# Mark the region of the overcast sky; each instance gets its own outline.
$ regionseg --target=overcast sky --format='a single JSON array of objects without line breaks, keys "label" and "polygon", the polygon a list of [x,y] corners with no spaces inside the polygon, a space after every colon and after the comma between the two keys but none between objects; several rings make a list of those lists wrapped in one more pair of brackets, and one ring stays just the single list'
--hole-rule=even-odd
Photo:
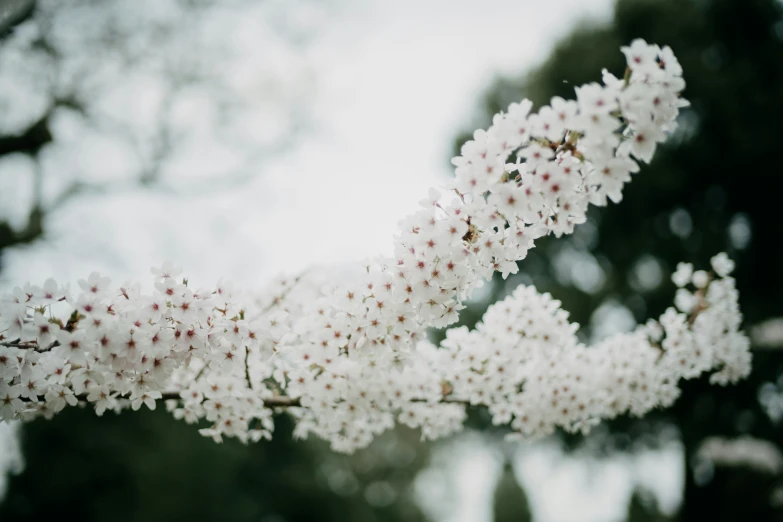
[{"label": "overcast sky", "polygon": [[[48,219],[46,240],[6,252],[0,282],[4,287],[25,280],[42,280],[51,275],[63,281],[74,281],[96,269],[116,280],[147,279],[149,266],[169,259],[184,266],[191,279],[207,285],[224,275],[240,283],[256,286],[278,273],[298,271],[316,260],[326,263],[355,261],[389,251],[397,222],[414,209],[430,188],[449,177],[449,153],[455,134],[471,123],[481,94],[498,74],[519,74],[545,58],[554,41],[578,23],[597,23],[610,17],[609,0],[562,0],[542,5],[540,1],[484,0],[365,2],[337,0],[318,30],[317,42],[305,48],[307,62],[313,67],[312,129],[286,154],[263,164],[254,180],[235,189],[210,191],[187,198],[140,190],[76,198]],[[105,170],[117,170],[118,157],[109,147],[91,147],[72,160],[107,166]],[[135,91],[136,103],[143,107],[145,92]],[[253,68],[253,53],[247,53],[247,68]],[[0,176],[0,187],[12,179]]]}]

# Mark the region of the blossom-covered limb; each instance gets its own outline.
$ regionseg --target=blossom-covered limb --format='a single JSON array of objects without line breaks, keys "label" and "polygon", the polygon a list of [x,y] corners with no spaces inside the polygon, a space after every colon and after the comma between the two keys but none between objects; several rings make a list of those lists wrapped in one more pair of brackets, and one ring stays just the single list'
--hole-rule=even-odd
[{"label": "blossom-covered limb", "polygon": [[455,160],[455,177],[442,191],[431,189],[419,212],[401,221],[392,258],[374,259],[356,273],[339,275],[314,270],[293,279],[279,279],[257,298],[242,300],[229,284],[198,290],[170,264],[154,270],[155,291],[144,294],[139,284],[127,284],[115,292],[98,273],[78,283],[82,292],[75,295],[51,279],[42,286],[24,285],[1,299],[0,317],[0,419],[24,419],[51,415],[83,400],[93,405],[97,413],[166,403],[174,416],[192,423],[205,419],[212,424],[201,432],[210,437],[236,436],[244,441],[270,437],[273,427],[271,407],[285,407],[297,419],[296,436],[317,434],[339,451],[353,451],[396,422],[419,427],[426,438],[437,438],[462,428],[466,402],[488,406],[496,423],[508,423],[523,436],[537,436],[558,427],[580,430],[600,419],[626,412],[641,414],[676,397],[678,380],[713,370],[716,383],[731,382],[748,372],[747,342],[738,329],[741,319],[727,257],[714,259],[714,279],[705,272],[677,271],[677,282],[694,285],[696,291],[679,290],[674,308],[657,323],[588,348],[577,343],[573,329],[554,300],[522,286],[511,299],[493,307],[476,331],[451,330],[442,348],[425,342],[427,329],[456,323],[465,300],[495,272],[514,273],[538,237],[571,233],[585,219],[588,206],[621,201],[623,186],[676,126],[677,111],[684,105],[682,71],[671,50],[637,40],[623,50],[629,67],[622,80],[604,71],[603,81],[576,88],[576,101],[556,97],[532,115],[530,101],[512,104],[487,130],[477,131]]}]

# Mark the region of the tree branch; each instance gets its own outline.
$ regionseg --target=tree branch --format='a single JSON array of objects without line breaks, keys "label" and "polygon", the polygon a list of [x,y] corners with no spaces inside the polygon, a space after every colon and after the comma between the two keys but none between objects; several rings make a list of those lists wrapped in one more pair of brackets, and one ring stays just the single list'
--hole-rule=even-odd
[{"label": "tree branch", "polygon": [[7,36],[13,29],[16,26],[23,22],[31,16],[35,9],[36,0],[5,0],[0,7],[0,38]]},{"label": "tree branch", "polygon": [[10,347],[22,349],[30,349],[41,353],[49,351],[54,348],[60,345],[59,341],[55,341],[48,346],[40,349],[36,342],[23,342],[19,340],[13,341],[0,341],[0,346],[5,347]]},{"label": "tree branch", "polygon": [[[275,395],[263,399],[264,406],[271,408],[283,408],[302,407],[300,398],[294,398],[282,395]],[[436,403],[444,403],[470,406],[471,402],[468,400],[450,396],[444,396]],[[179,391],[168,391],[161,394],[161,400],[165,401],[170,400],[182,401]],[[89,403],[86,394],[77,394],[76,398],[81,402]],[[423,399],[414,398],[409,401],[415,403],[425,403],[430,402]],[[29,399],[21,397],[21,400],[25,403],[32,403]],[[117,399],[130,399],[126,396],[118,396]]]}]

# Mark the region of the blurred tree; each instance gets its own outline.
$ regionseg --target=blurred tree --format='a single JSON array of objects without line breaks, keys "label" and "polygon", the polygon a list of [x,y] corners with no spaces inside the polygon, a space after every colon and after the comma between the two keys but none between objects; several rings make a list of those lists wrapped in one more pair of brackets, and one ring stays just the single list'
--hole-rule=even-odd
[{"label": "blurred tree", "polygon": [[523,490],[516,479],[513,472],[513,468],[509,461],[505,461],[498,484],[495,490],[493,508],[495,522],[517,522],[530,519],[530,514],[526,496]]},{"label": "blurred tree", "polygon": [[[680,259],[706,266],[711,255],[726,250],[737,262],[737,278],[747,326],[783,314],[783,251],[778,244],[780,221],[778,205],[783,189],[783,179],[774,153],[783,137],[783,8],[778,0],[619,0],[612,21],[607,26],[581,26],[559,43],[544,64],[521,77],[498,79],[484,98],[479,126],[487,125],[492,114],[527,96],[539,107],[553,96],[573,97],[573,86],[599,80],[602,66],[619,73],[625,60],[616,49],[636,38],[671,46],[683,65],[687,86],[685,94],[694,106],[683,114],[676,135],[627,189],[622,204],[590,211],[589,222],[568,239],[541,241],[520,266],[521,274],[505,282],[497,276],[489,303],[503,296],[520,282],[529,282],[561,299],[574,320],[584,325],[584,338],[599,337],[606,331],[590,325],[613,323],[619,327],[661,313],[675,290],[668,278]],[[752,377],[738,386],[721,389],[708,387],[706,380],[689,381],[675,407],[659,415],[680,427],[689,460],[705,436],[712,434],[731,436],[748,433],[770,440],[783,449],[783,429],[766,415],[757,398],[760,385],[775,380],[783,368],[780,351],[756,352]],[[720,469],[711,481],[697,487],[689,471],[681,520],[783,520],[781,507],[768,501],[777,481],[744,470]],[[621,419],[611,425],[618,432],[633,431],[633,419]],[[470,325],[483,313],[483,307],[473,306],[463,320]],[[637,501],[632,507],[635,521],[640,511]],[[460,146],[470,136],[462,135],[456,143]]]},{"label": "blurred tree", "polygon": [[[278,420],[279,435],[273,441],[244,446],[232,439],[219,446],[183,422],[174,421],[168,413],[157,411],[98,418],[91,411],[71,410],[50,421],[35,422],[26,426],[23,441],[27,470],[11,480],[5,501],[0,505],[0,520],[38,521],[60,516],[70,520],[155,521],[187,520],[196,521],[354,521],[419,520],[418,510],[406,494],[393,488],[383,499],[374,498],[369,486],[381,480],[396,484],[411,484],[417,467],[409,464],[417,457],[414,442],[417,435],[411,432],[391,433],[377,441],[374,452],[361,452],[351,457],[333,456],[323,443],[295,441],[285,415]],[[403,465],[389,464],[393,458]]]},{"label": "blurred tree", "polygon": [[6,0],[0,4],[0,38],[6,35],[18,24],[25,20],[31,15],[35,5],[35,0]]},{"label": "blurred tree", "polygon": [[12,245],[31,242],[44,234],[46,217],[79,194],[133,189],[140,185],[176,193],[213,191],[239,184],[257,175],[264,161],[288,148],[309,124],[309,105],[315,84],[313,69],[304,52],[315,34],[314,18],[329,9],[329,3],[303,2],[292,5],[275,2],[192,0],[77,0],[64,3],[50,0],[16,0],[0,4],[0,180],[5,189],[0,194],[0,252]]}]

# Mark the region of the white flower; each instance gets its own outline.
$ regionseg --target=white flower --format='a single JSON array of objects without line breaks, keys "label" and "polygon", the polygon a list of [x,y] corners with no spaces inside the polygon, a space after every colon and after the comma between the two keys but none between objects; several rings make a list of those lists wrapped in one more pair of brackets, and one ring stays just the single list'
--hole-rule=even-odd
[{"label": "white flower", "polygon": [[3,339],[16,340],[21,338],[25,330],[25,310],[23,305],[18,305],[11,303],[0,308],[0,323],[4,328],[0,334]]},{"label": "white flower", "polygon": [[111,390],[108,385],[95,386],[91,388],[87,396],[87,401],[93,403],[96,411],[97,415],[101,416],[107,409],[113,409],[116,404],[116,400],[111,395]]},{"label": "white flower", "polygon": [[517,156],[526,159],[525,165],[527,172],[533,172],[540,166],[546,163],[555,156],[551,148],[543,146],[537,143],[533,143],[521,151]]},{"label": "white flower", "polygon": [[140,408],[142,404],[146,405],[150,410],[154,410],[156,406],[156,399],[160,399],[162,396],[159,391],[149,390],[151,391],[137,391],[132,394],[131,399],[131,405],[133,410],[136,411]]},{"label": "white flower", "polygon": [[[366,445],[397,421],[420,428],[424,438],[443,437],[463,427],[466,402],[487,407],[494,423],[509,425],[525,437],[543,436],[559,428],[583,432],[601,419],[627,413],[641,415],[653,408],[670,405],[679,393],[678,381],[717,369],[710,380],[726,384],[747,375],[750,367],[749,343],[738,327],[742,323],[729,259],[718,255],[713,261],[716,278],[682,263],[672,278],[680,288],[693,282],[697,291],[678,290],[672,306],[659,320],[586,348],[557,300],[521,285],[508,298],[491,306],[475,329],[451,329],[439,348],[426,341],[427,328],[453,326],[470,295],[497,271],[507,278],[541,236],[569,234],[586,219],[588,205],[621,200],[624,186],[639,167],[631,156],[649,162],[656,146],[673,129],[680,106],[681,72],[670,51],[636,41],[625,50],[633,71],[624,81],[604,73],[604,86],[594,83],[577,89],[575,102],[557,98],[532,116],[526,100],[495,116],[489,129],[477,131],[454,160],[456,178],[447,184],[447,197],[432,189],[419,210],[401,221],[391,257],[371,258],[355,273],[314,269],[296,278],[276,278],[262,294],[241,299],[239,290],[220,280],[214,289],[196,288],[170,262],[153,271],[155,291],[148,296],[139,283],[128,283],[111,292],[109,281],[95,273],[80,282],[76,296],[49,280],[40,288],[27,284],[0,298],[0,302],[0,419],[48,417],[67,406],[86,402],[97,411],[154,408],[160,398],[175,418],[191,423],[210,422],[200,433],[220,441],[225,435],[246,442],[272,437],[272,408],[287,407],[296,420],[295,437],[324,437],[336,451],[350,452]],[[442,403],[444,395],[461,403]]]},{"label": "white flower", "polygon": [[506,219],[511,221],[518,216],[524,216],[528,211],[528,197],[525,190],[512,183],[507,183],[495,188],[489,197],[490,204],[494,205]]},{"label": "white flower", "polygon": [[711,264],[713,269],[719,277],[726,277],[733,271],[735,266],[734,262],[730,259],[726,253],[721,253],[711,258]]},{"label": "white flower", "polygon": [[657,67],[656,59],[659,52],[658,46],[649,45],[642,39],[635,39],[630,46],[625,46],[621,48],[627,59],[629,67],[633,70],[641,70],[645,71]]},{"label": "white flower", "polygon": [[35,287],[33,290],[33,301],[40,305],[48,306],[64,297],[64,292],[59,289],[55,279],[49,278],[42,287]]},{"label": "white flower", "polygon": [[107,291],[110,283],[110,279],[106,277],[102,277],[96,272],[92,272],[86,280],[82,279],[77,283],[84,292],[100,295]]},{"label": "white flower", "polygon": [[682,262],[677,265],[676,271],[672,274],[672,281],[679,287],[685,286],[690,283],[693,273],[693,265],[688,263],[682,263]]},{"label": "white flower", "polygon": [[52,322],[44,316],[42,314],[36,313],[33,320],[33,330],[38,346],[44,347],[48,347],[56,340],[56,336],[60,329],[58,325]]},{"label": "white flower", "polygon": [[45,397],[47,404],[54,412],[58,412],[65,408],[66,405],[75,406],[78,401],[72,390],[69,388],[58,384],[50,387],[47,391]]},{"label": "white flower", "polygon": [[682,288],[681,288],[676,291],[674,303],[677,308],[681,311],[686,313],[690,313],[695,307],[698,303],[697,297],[690,292]]},{"label": "white flower", "polygon": [[607,115],[617,109],[616,95],[614,91],[604,87],[597,83],[590,83],[575,89],[576,93],[580,112],[584,115]]},{"label": "white flower", "polygon": [[647,163],[651,161],[658,143],[665,141],[666,136],[662,129],[653,122],[639,123],[633,130],[633,133],[621,146],[620,150],[622,154],[627,150],[637,158]]},{"label": "white flower", "polygon": [[692,281],[695,287],[701,289],[706,287],[709,282],[709,274],[705,271],[700,270],[694,272],[692,276]]},{"label": "white flower", "polygon": [[82,365],[86,363],[86,351],[91,343],[85,342],[85,330],[79,330],[72,332],[65,330],[60,330],[55,333],[60,346],[56,348],[55,352],[62,360],[74,364],[78,364]]},{"label": "white flower", "polygon": [[672,50],[669,46],[664,46],[661,50],[660,57],[660,61],[667,73],[675,77],[681,76],[683,71],[682,68]]},{"label": "white flower", "polygon": [[5,383],[0,383],[0,415],[5,420],[14,419],[20,413],[24,406],[24,404],[20,398],[21,392],[21,387],[18,385],[10,386]]},{"label": "white flower", "polygon": [[166,261],[160,268],[151,267],[151,273],[158,279],[166,280],[167,279],[174,279],[179,276],[182,272],[182,267],[175,267],[170,261]]}]

